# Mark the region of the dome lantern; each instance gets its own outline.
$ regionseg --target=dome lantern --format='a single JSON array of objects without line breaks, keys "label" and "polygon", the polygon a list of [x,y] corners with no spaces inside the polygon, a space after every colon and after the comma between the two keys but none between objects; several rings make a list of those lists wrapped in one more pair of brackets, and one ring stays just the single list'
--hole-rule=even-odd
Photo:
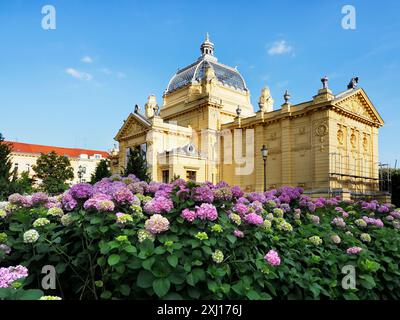
[{"label": "dome lantern", "polygon": [[200,48],[202,55],[202,56],[209,55],[213,56],[214,54],[214,45],[209,39],[209,35],[210,34],[206,33],[206,38],[203,43],[202,43]]}]

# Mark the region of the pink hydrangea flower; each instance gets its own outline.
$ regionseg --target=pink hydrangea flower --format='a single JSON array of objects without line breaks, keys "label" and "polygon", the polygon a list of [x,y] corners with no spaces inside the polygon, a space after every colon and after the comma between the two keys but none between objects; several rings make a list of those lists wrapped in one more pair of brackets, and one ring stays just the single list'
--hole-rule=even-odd
[{"label": "pink hydrangea flower", "polygon": [[163,212],[168,212],[173,209],[173,204],[172,200],[163,196],[159,196],[149,201],[145,204],[144,209],[147,213],[152,214],[159,214]]},{"label": "pink hydrangea flower", "polygon": [[181,216],[186,220],[190,222],[192,222],[196,219],[197,215],[195,211],[192,211],[186,208],[182,211]]},{"label": "pink hydrangea flower", "polygon": [[19,265],[15,267],[11,266],[7,268],[0,268],[0,288],[6,288],[10,287],[13,282],[17,280],[22,278],[26,278],[28,275],[28,271],[26,267]]},{"label": "pink hydrangea flower", "polygon": [[353,246],[355,247],[351,247],[347,249],[347,254],[355,254],[353,255],[359,254],[362,250],[362,248],[361,247]]},{"label": "pink hydrangea flower", "polygon": [[234,230],[233,234],[235,234],[233,235],[239,238],[243,238],[244,237],[244,233],[242,231],[238,230]]},{"label": "pink hydrangea flower", "polygon": [[245,216],[245,221],[250,224],[258,225],[263,224],[264,221],[263,218],[259,215],[255,213],[251,213]]},{"label": "pink hydrangea flower", "polygon": [[273,250],[270,250],[264,257],[265,261],[272,266],[279,266],[281,262],[281,260],[277,252]]},{"label": "pink hydrangea flower", "polygon": [[212,221],[216,220],[218,218],[218,214],[217,210],[214,205],[207,203],[203,203],[200,207],[196,206],[196,216],[202,220],[207,220],[205,219]]},{"label": "pink hydrangea flower", "polygon": [[168,219],[159,214],[155,214],[145,221],[145,229],[151,233],[152,234],[156,234],[164,232],[168,230],[169,228],[169,223]]}]

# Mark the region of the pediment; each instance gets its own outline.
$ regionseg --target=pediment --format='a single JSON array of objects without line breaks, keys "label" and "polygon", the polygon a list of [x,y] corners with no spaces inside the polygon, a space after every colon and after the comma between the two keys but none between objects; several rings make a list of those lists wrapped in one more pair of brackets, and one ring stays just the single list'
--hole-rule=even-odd
[{"label": "pediment", "polygon": [[354,90],[342,95],[338,95],[333,102],[334,106],[338,107],[344,111],[355,116],[369,121],[374,123],[379,126],[381,126],[385,123],[366,94],[362,88]]},{"label": "pediment", "polygon": [[151,127],[151,124],[142,116],[138,114],[132,112],[126,120],[114,139],[118,141],[123,139],[127,137],[129,137],[143,133],[147,132]]}]

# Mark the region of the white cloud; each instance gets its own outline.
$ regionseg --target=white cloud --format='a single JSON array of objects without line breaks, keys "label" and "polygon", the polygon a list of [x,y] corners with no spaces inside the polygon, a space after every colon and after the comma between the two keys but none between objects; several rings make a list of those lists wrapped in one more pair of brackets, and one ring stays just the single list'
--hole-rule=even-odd
[{"label": "white cloud", "polygon": [[77,79],[89,81],[93,79],[93,77],[91,74],[84,72],[82,72],[72,68],[68,68],[64,71],[68,74]]},{"label": "white cloud", "polygon": [[281,40],[273,43],[272,46],[269,47],[267,52],[268,52],[269,55],[279,55],[291,53],[293,50],[292,46],[288,45],[286,41],[285,40]]},{"label": "white cloud", "polygon": [[81,61],[85,63],[88,63],[89,64],[93,62],[93,60],[90,56],[86,56],[82,58]]}]

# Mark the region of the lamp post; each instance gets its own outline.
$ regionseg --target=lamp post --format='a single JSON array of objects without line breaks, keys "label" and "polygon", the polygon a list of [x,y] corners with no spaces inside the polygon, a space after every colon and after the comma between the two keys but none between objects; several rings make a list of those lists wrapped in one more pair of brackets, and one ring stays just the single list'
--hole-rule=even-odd
[{"label": "lamp post", "polygon": [[79,182],[82,182],[82,178],[83,176],[86,172],[86,167],[85,167],[81,165],[78,168],[78,174]]},{"label": "lamp post", "polygon": [[264,166],[264,192],[267,191],[266,178],[266,169],[267,163],[268,149],[265,145],[263,145],[261,150],[262,158],[263,156]]}]

